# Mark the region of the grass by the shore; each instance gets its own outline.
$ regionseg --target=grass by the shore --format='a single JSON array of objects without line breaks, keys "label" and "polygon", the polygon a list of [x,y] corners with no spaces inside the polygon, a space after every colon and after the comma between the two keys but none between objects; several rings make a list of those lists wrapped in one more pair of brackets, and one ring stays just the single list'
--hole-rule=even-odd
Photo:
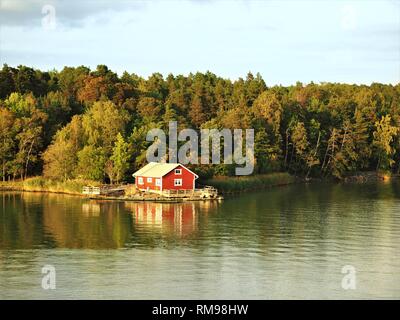
[{"label": "grass by the shore", "polygon": [[[295,183],[295,177],[287,173],[272,173],[270,174],[257,175],[251,176],[229,177],[217,177],[207,180],[205,183],[218,189],[219,192],[226,193],[240,192],[290,184]],[[78,180],[78,179],[62,181],[47,179],[39,176],[20,181],[14,181],[0,182],[0,190],[26,191],[39,192],[44,192],[61,193],[81,195],[83,186],[100,186],[99,182],[87,180]]]},{"label": "grass by the shore", "polygon": [[72,180],[60,181],[48,179],[41,177],[33,177],[22,181],[14,181],[0,182],[0,190],[30,191],[35,192],[50,192],[57,193],[78,194],[82,194],[82,188],[85,186],[98,186],[101,184],[98,182],[87,180],[77,180],[79,179]]},{"label": "grass by the shore", "polygon": [[250,176],[230,177],[218,177],[211,179],[207,180],[205,183],[218,189],[218,191],[224,193],[228,193],[239,192],[271,187],[291,184],[295,182],[296,178],[287,173],[282,172],[280,173],[275,173],[259,175]]}]

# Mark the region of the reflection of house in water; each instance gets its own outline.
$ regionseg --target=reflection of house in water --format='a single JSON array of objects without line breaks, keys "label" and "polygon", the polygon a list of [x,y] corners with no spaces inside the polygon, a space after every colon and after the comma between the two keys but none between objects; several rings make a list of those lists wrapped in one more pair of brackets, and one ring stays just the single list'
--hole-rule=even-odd
[{"label": "reflection of house in water", "polygon": [[161,229],[164,232],[170,232],[181,236],[185,236],[197,230],[198,226],[198,217],[196,213],[195,205],[193,202],[181,203],[168,203],[136,202],[126,203],[126,204],[133,212],[136,224],[142,226]]}]

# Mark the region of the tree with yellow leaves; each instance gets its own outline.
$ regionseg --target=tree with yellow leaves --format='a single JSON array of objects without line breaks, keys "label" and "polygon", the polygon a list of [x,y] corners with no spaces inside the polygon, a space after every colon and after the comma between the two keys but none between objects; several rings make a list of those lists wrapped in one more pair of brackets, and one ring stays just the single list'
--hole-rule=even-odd
[{"label": "tree with yellow leaves", "polygon": [[385,115],[380,120],[375,122],[375,130],[373,133],[373,146],[375,150],[376,154],[378,158],[377,166],[377,170],[382,169],[390,169],[395,162],[392,157],[395,152],[395,148],[391,145],[399,131],[399,128],[391,125],[391,119],[390,115]]}]

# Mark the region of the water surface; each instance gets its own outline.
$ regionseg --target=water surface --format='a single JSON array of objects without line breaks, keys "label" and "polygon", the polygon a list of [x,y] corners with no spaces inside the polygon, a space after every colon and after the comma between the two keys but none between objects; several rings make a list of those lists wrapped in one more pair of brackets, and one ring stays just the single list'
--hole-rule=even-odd
[{"label": "water surface", "polygon": [[[381,184],[349,185],[329,184],[298,185],[261,191],[229,198],[221,202],[199,202],[176,204],[95,201],[66,195],[6,192],[0,193],[0,299],[99,299],[275,299],[282,298],[307,299],[400,298],[400,182]],[[41,286],[42,276],[41,270],[44,265],[53,265],[56,270],[56,290],[43,290]],[[342,267],[352,265],[356,271],[356,290],[342,289]]]}]

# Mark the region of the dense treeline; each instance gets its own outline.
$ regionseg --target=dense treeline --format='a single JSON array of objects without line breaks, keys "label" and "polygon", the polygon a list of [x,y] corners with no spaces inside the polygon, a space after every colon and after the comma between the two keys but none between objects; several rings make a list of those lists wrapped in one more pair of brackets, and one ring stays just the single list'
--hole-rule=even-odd
[{"label": "dense treeline", "polygon": [[[267,87],[260,75],[248,74],[246,78],[233,81],[219,77],[209,72],[175,76],[169,74],[165,80],[161,74],[156,73],[145,79],[135,74],[124,73],[120,77],[102,64],[93,71],[86,67],[66,67],[60,71],[43,72],[24,66],[14,68],[4,65],[0,73],[0,178],[7,180],[42,174],[47,177],[61,179],[80,178],[116,182],[126,180],[131,173],[146,162],[145,153],[149,145],[144,138],[151,128],[168,128],[169,121],[177,120],[180,128],[255,128],[255,174],[283,171],[305,176],[342,177],[355,171],[378,169],[400,172],[400,83],[394,86],[375,83],[370,86],[331,83]],[[233,174],[233,165],[220,165],[200,166],[195,170],[205,177]]]}]

